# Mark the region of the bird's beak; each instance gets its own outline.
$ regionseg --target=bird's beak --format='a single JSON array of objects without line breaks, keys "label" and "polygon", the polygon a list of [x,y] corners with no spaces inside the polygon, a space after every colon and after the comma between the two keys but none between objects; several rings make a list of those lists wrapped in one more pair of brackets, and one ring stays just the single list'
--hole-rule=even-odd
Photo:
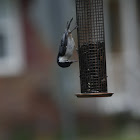
[{"label": "bird's beak", "polygon": [[79,62],[76,60],[72,60],[70,61],[74,63],[75,62]]}]

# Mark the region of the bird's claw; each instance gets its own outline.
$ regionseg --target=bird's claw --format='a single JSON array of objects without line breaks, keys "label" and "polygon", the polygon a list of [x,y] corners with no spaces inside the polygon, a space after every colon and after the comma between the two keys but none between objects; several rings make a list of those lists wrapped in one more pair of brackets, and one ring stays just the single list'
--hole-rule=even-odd
[{"label": "bird's claw", "polygon": [[77,47],[76,50],[77,54],[79,54],[79,51]]}]

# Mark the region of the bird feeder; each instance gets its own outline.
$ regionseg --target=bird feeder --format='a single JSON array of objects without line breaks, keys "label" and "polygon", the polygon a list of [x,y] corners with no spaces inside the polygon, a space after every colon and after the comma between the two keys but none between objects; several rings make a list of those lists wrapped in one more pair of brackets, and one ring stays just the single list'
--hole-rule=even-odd
[{"label": "bird feeder", "polygon": [[78,97],[108,97],[112,96],[113,93],[107,93],[107,85],[106,64],[105,43],[104,29],[104,25],[103,6],[103,0],[76,0],[76,12],[78,28],[78,43],[79,63],[80,75],[81,93],[75,95]]}]

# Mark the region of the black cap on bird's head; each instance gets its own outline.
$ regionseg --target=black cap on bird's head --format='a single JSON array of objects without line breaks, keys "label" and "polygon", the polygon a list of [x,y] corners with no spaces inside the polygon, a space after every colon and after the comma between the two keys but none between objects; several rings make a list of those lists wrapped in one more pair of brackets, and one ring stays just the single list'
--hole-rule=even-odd
[{"label": "black cap on bird's head", "polygon": [[65,68],[69,67],[73,62],[57,62],[60,67]]},{"label": "black cap on bird's head", "polygon": [[64,62],[59,62],[59,59],[57,59],[57,63],[60,67],[65,68],[69,67],[72,63],[77,62],[76,60],[71,60]]}]

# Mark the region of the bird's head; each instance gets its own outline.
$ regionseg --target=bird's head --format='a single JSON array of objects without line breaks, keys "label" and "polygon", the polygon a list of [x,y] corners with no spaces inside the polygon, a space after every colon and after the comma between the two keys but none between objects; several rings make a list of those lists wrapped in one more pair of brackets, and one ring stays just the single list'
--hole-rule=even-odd
[{"label": "bird's head", "polygon": [[57,62],[60,67],[65,68],[69,67],[73,62]]},{"label": "bird's head", "polygon": [[65,68],[69,67],[72,63],[77,62],[76,60],[69,60],[63,61],[59,61],[59,57],[57,60],[57,63],[60,67]]}]

